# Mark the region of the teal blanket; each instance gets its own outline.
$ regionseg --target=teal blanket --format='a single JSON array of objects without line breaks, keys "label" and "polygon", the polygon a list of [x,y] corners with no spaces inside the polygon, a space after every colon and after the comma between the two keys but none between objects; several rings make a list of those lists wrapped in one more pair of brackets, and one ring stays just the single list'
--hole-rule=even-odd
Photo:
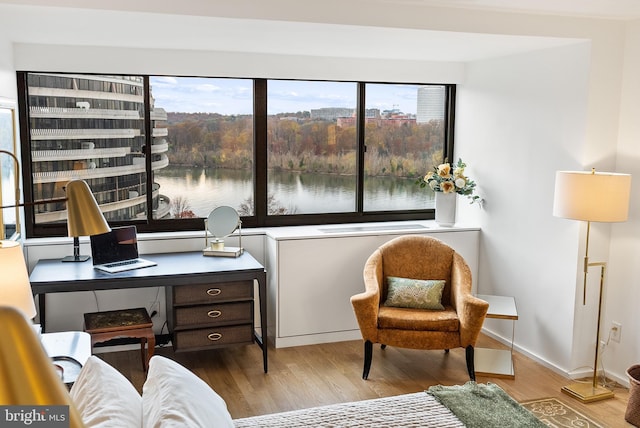
[{"label": "teal blanket", "polygon": [[478,384],[474,382],[468,382],[464,385],[448,386],[439,385],[430,387],[426,392],[433,396],[459,418],[464,425],[470,428],[549,428],[545,424],[536,418],[533,414],[523,407],[498,386],[490,383],[484,384]]}]

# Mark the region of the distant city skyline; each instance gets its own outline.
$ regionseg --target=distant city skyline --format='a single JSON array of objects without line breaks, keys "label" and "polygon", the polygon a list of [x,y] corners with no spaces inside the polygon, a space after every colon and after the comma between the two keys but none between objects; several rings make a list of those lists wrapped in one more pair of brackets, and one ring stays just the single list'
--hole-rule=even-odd
[{"label": "distant city skyline", "polygon": [[[155,100],[155,105],[169,112],[199,113],[206,112],[226,115],[241,114],[252,114],[252,79],[193,78],[189,77],[151,77],[150,79],[152,94]],[[289,113],[329,107],[355,108],[357,84],[350,82],[299,81],[270,80],[268,84],[268,114]],[[389,84],[367,84],[367,108],[376,108],[381,111],[397,109],[406,114],[417,114],[417,90],[421,85]]]}]

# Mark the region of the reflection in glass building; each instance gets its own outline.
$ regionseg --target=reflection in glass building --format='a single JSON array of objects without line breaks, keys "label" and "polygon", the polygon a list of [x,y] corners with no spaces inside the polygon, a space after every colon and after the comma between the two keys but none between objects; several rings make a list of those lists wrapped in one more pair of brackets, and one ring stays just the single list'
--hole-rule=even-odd
[{"label": "reflection in glass building", "polygon": [[[28,78],[28,107],[31,149],[32,187],[34,201],[64,197],[64,186],[71,179],[82,179],[87,181],[107,220],[133,220],[147,218],[147,193],[152,191],[153,218],[162,218],[169,215],[169,199],[160,194],[159,185],[152,180],[150,185],[147,180],[145,150],[146,138],[144,120],[145,110],[143,78],[136,76],[123,76],[29,73]],[[152,96],[150,101],[151,137],[151,173],[168,166],[166,114],[162,108],[154,108]],[[35,223],[48,223],[66,220],[65,202],[35,205]]]}]

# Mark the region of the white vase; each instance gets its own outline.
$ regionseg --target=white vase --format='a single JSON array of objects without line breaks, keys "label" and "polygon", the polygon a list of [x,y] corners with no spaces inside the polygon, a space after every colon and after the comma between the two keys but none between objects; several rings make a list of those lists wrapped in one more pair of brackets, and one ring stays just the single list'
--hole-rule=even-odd
[{"label": "white vase", "polygon": [[438,225],[444,227],[450,227],[454,225],[455,221],[457,198],[457,193],[451,193],[435,192],[435,220]]}]

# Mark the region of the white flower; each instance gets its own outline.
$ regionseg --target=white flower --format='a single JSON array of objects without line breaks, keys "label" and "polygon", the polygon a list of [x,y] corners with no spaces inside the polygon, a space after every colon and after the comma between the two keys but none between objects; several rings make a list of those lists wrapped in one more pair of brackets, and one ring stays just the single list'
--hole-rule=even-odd
[{"label": "white flower", "polygon": [[476,187],[476,183],[464,175],[466,165],[460,158],[456,164],[447,163],[445,158],[445,162],[434,167],[432,171],[427,172],[423,177],[415,182],[422,187],[428,186],[433,192],[454,193],[467,196],[471,201],[471,203],[477,202],[481,204],[483,200],[478,196],[473,195]]}]

